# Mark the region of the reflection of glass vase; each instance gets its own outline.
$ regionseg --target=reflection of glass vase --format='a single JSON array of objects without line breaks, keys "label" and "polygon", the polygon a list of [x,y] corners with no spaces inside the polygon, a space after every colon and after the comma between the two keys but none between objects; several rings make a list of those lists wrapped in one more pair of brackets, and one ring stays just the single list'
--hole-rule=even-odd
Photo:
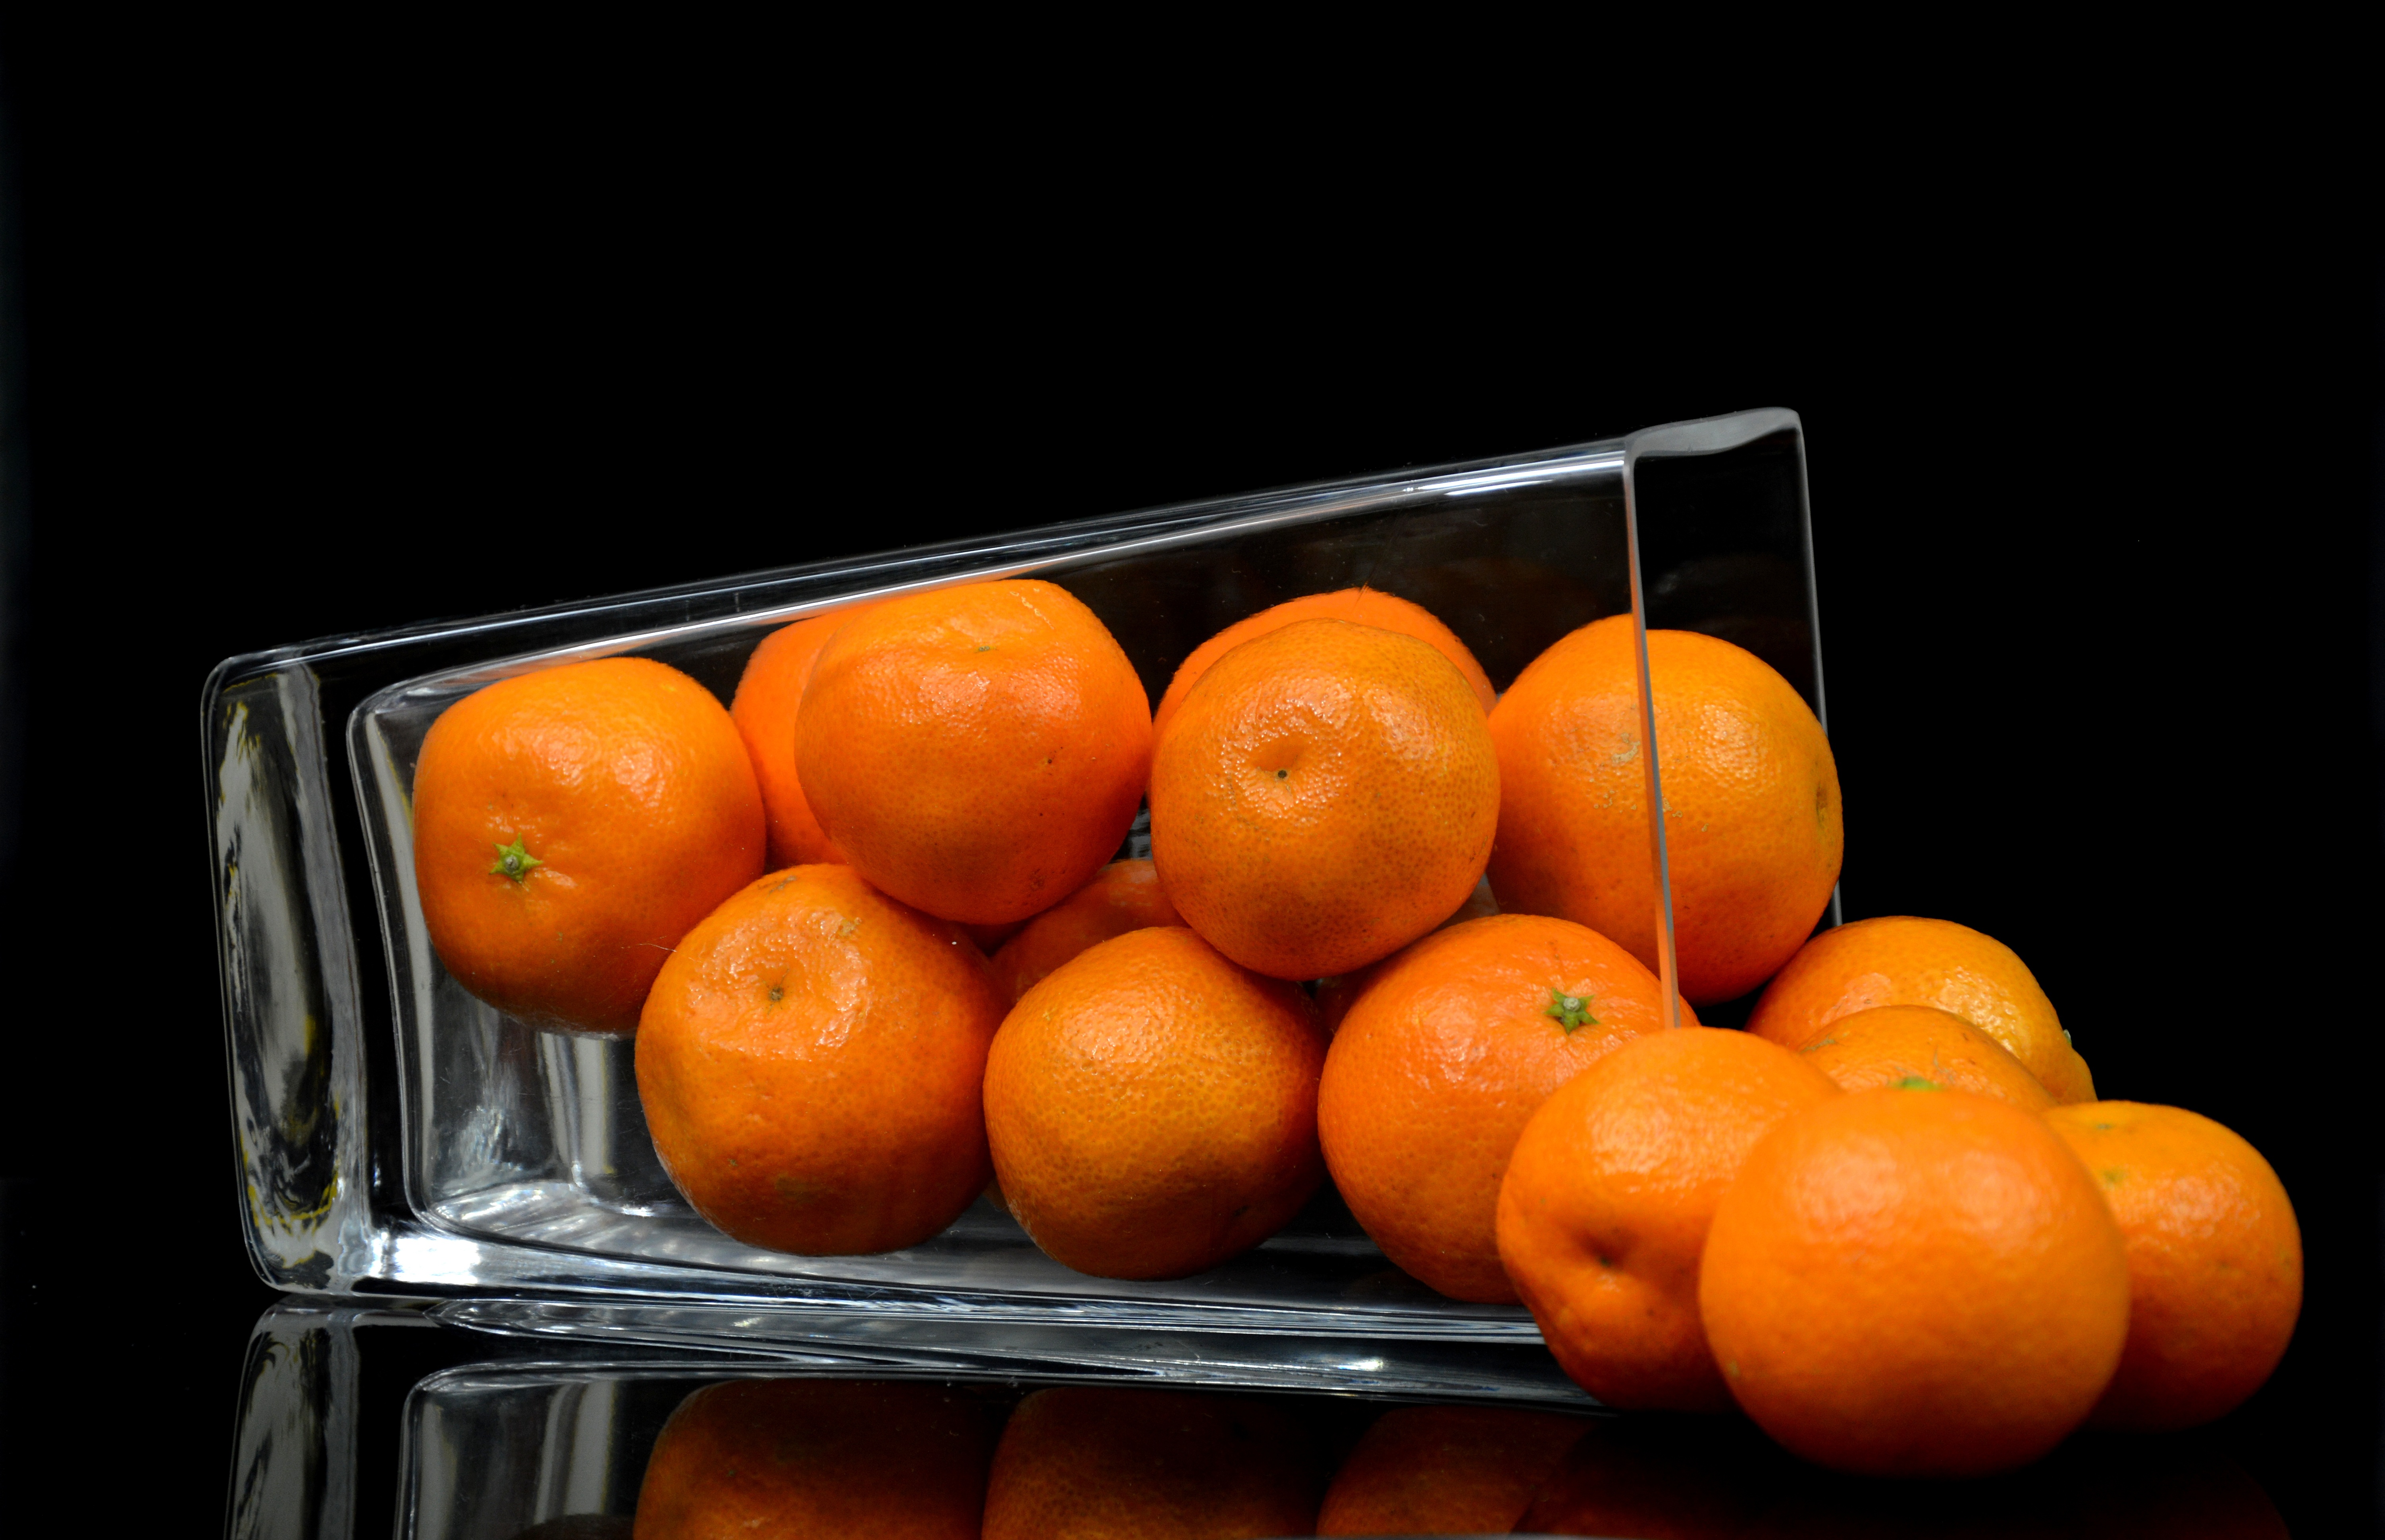
[{"label": "reflection of glass vase", "polygon": [[[2275,1509],[2213,1429],[2159,1437],[2080,1435],[2039,1466],[1993,1480],[1930,1484],[1918,1509],[1916,1484],[1834,1475],[1796,1462],[1738,1418],[1601,1415],[1535,1346],[1490,1350],[1475,1344],[1383,1342],[1363,1358],[1346,1340],[1118,1332],[1093,1328],[1005,1327],[818,1311],[763,1323],[749,1354],[695,1349],[736,1332],[728,1307],[449,1301],[422,1310],[361,1309],[316,1301],[276,1304],[254,1328],[241,1395],[227,1533],[238,1540],[627,1540],[656,1452],[684,1409],[742,1407],[732,1428],[784,1412],[786,1449],[832,1453],[815,1471],[850,1470],[856,1491],[901,1466],[920,1485],[1040,1500],[1117,1483],[1180,1503],[1223,1477],[1182,1432],[1183,1413],[1212,1422],[1216,1447],[1254,1437],[1300,1449],[1299,1485],[1330,1513],[1445,1510],[1484,1497],[1546,1532],[1729,1534],[1997,1537],[2042,1534],[2047,1514],[2091,1516],[2093,1533],[2283,1535]],[[960,1411],[965,1436],[942,1440],[952,1471],[918,1467],[919,1406]],[[675,1484],[711,1463],[691,1435]],[[874,1452],[860,1424],[913,1429]],[[767,1481],[723,1500],[770,1497]]]},{"label": "reflection of glass vase", "polygon": [[355,1422],[359,1362],[353,1330],[356,1320],[378,1312],[359,1308],[280,1304],[268,1310],[253,1329],[241,1380],[227,1533],[232,1536],[298,1540],[348,1536],[354,1528]]},{"label": "reflection of glass vase", "polygon": [[[503,1540],[577,1516],[581,1530],[536,1531],[542,1540],[598,1536],[593,1516],[633,1512],[649,1451],[671,1413],[696,1388],[723,1379],[781,1376],[918,1380],[1015,1387],[1036,1383],[1171,1384],[1223,1390],[1326,1390],[1411,1398],[1450,1398],[1589,1410],[1591,1403],[1536,1343],[1363,1342],[1273,1335],[1131,1332],[785,1307],[759,1310],[696,1302],[454,1299],[410,1310],[294,1300],[271,1307],[253,1329],[239,1412],[228,1533],[236,1537],[346,1540],[394,1522],[397,1536]],[[394,1491],[394,1516],[358,1511],[358,1491]],[[371,1478],[393,1456],[394,1483]],[[720,1350],[743,1336],[746,1352]]]}]

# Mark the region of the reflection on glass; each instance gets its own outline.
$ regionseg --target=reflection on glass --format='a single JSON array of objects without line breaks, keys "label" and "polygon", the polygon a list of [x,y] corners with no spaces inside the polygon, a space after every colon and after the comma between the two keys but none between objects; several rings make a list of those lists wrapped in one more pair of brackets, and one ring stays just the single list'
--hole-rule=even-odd
[{"label": "reflection on glass", "polygon": [[678,1408],[653,1447],[636,1506],[638,1540],[701,1540],[741,1535],[898,1535],[924,1540],[975,1540],[984,1505],[993,1422],[984,1402],[953,1388],[925,1384],[783,1379],[735,1381],[697,1389]]},{"label": "reflection on glass", "polygon": [[[1564,1410],[1554,1406],[1275,1389],[1220,1367],[1211,1386],[1057,1384],[1120,1368],[1049,1368],[992,1352],[976,1364],[901,1362],[891,1341],[875,1362],[834,1355],[822,1339],[811,1365],[693,1360],[618,1341],[602,1348],[431,1331],[420,1317],[281,1305],[258,1323],[235,1437],[228,1534],[312,1540],[388,1534],[399,1540],[616,1540],[634,1536],[898,1535],[1222,1535],[1524,1534],[1638,1536],[1882,1537],[2161,1536],[2167,1540],[2277,1540],[2288,1532],[2261,1487],[2226,1456],[2219,1431],[2157,1436],[2083,1434],[2029,1470],[1982,1482],[1891,1482],[1840,1476],[1800,1464],[1740,1418]],[[393,1447],[362,1389],[362,1360],[454,1363],[458,1347],[519,1354],[381,1381],[405,1397]],[[358,1351],[356,1323],[406,1326]],[[391,1491],[394,1513],[358,1495]],[[373,1473],[394,1453],[394,1487]]]},{"label": "reflection on glass", "polygon": [[1012,1413],[995,1457],[982,1521],[985,1540],[1033,1540],[1069,1535],[1204,1536],[1313,1534],[1324,1471],[1312,1434],[1293,1410],[1269,1399],[1195,1391],[1062,1387],[1035,1392]]},{"label": "reflection on glass", "polygon": [[1551,1472],[1591,1424],[1582,1415],[1476,1406],[1422,1406],[1393,1409],[1376,1418],[1343,1461],[1328,1490],[1318,1517],[1317,1533],[1323,1535],[1506,1533],[1515,1527]]}]

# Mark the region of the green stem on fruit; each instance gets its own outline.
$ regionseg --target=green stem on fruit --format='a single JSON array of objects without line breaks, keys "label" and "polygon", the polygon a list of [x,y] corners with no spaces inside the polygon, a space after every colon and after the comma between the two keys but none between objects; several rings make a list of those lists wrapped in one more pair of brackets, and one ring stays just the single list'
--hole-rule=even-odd
[{"label": "green stem on fruit", "polygon": [[519,886],[525,882],[530,872],[545,863],[527,851],[518,835],[511,845],[495,845],[499,859],[489,870],[489,874],[505,876]]},{"label": "green stem on fruit", "polygon": [[1599,1025],[1597,1018],[1591,1013],[1592,997],[1573,995],[1553,988],[1549,1006],[1544,1013],[1556,1020],[1567,1034],[1585,1025]]}]

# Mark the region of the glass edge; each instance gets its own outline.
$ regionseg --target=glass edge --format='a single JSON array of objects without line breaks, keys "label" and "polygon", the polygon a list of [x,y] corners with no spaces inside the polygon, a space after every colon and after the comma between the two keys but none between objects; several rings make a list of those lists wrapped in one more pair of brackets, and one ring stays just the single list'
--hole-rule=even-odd
[{"label": "glass edge", "polygon": [[1448,463],[1176,503],[1018,530],[752,571],[683,584],[565,602],[518,611],[431,621],[363,633],[339,634],[234,655],[218,664],[211,677],[265,670],[297,662],[315,662],[438,639],[526,627],[543,621],[598,616],[641,606],[720,595],[806,578],[958,561],[1015,552],[1023,562],[1069,553],[1068,540],[1093,534],[1117,533],[1123,547],[1137,526],[1159,527],[1275,513],[1291,521],[1308,513],[1302,503],[1358,493],[1427,496],[1476,490],[1452,484],[1497,473],[1579,462],[1580,470],[1597,470],[1605,460],[1619,465],[1626,440],[1608,439],[1472,461]]},{"label": "glass edge", "polygon": [[[1274,514],[1266,523],[1297,520],[1307,509],[1284,503],[1355,492],[1433,495],[1427,484],[1579,460],[1580,469],[1620,468],[1629,529],[1633,517],[1633,465],[1643,454],[1715,453],[1787,428],[1795,433],[1808,602],[1817,616],[1814,645],[1819,694],[1818,612],[1802,425],[1794,412],[1767,409],[1647,428],[1631,435],[1530,453],[1285,487],[1039,527],[993,537],[949,541],[736,575],[727,578],[457,621],[433,621],[356,636],[339,636],[226,657],[210,670],[201,693],[203,788],[211,836],[220,790],[215,756],[214,720],[227,689],[241,679],[408,642],[524,627],[541,621],[613,614],[640,605],[735,592],[770,583],[1016,552],[1044,556],[1073,554],[1067,539],[1086,532],[1117,532],[1123,547],[1136,527],[1195,538],[1242,515]],[[295,1279],[270,1262],[241,1191],[234,1192],[250,1261],[259,1278],[290,1301],[365,1301],[378,1314],[406,1314],[442,1299],[627,1299],[655,1304],[700,1299],[723,1305],[789,1306],[802,1302],[785,1294],[705,1293],[674,1289],[655,1294],[599,1276],[568,1282],[560,1277],[476,1285],[414,1275],[391,1266],[393,1248],[414,1226],[378,1212],[368,1195],[352,1188],[342,1195],[363,1205],[369,1258],[358,1268],[339,1267],[328,1290]],[[222,876],[210,842],[219,996],[227,1025],[226,1096],[232,1096],[231,1035],[240,1028],[226,977]],[[1630,563],[1635,636],[1644,689],[1646,664],[1645,616],[1634,531]],[[1537,1338],[1430,1332],[1396,1335],[1399,1340],[1504,1346]],[[1071,1324],[1050,1308],[1022,1302],[990,1306],[1002,1318],[1026,1323]],[[1149,1306],[1188,1330],[1258,1334],[1297,1330],[1282,1324],[1231,1326],[1183,1323],[1180,1305]],[[424,1235],[496,1251],[550,1259],[541,1248],[468,1240],[422,1224]],[[346,722],[353,778],[362,776],[352,735],[370,696]],[[893,1313],[936,1313],[933,1301],[884,1304]],[[1325,1335],[1381,1335],[1386,1323],[1369,1322]],[[1652,736],[1649,761],[1652,807],[1662,804]],[[252,1176],[234,1130],[234,1165],[240,1184]],[[1669,885],[1665,884],[1665,960],[1670,963]],[[587,1273],[602,1274],[609,1259],[573,1259]],[[1177,531],[1158,527],[1205,517],[1210,524]],[[698,1270],[647,1264],[669,1267],[693,1284],[704,1276]],[[352,1018],[345,1023],[351,1034],[362,1029]],[[1669,1015],[1675,991],[1667,989]]]}]

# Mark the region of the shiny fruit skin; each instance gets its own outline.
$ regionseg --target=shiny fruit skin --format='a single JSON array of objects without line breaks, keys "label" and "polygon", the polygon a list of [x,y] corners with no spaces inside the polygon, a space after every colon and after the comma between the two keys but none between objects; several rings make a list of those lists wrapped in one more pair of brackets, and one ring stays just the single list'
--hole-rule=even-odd
[{"label": "shiny fruit skin", "polygon": [[1616,943],[1569,922],[1541,916],[1497,915],[1436,931],[1385,962],[1348,1009],[1328,1055],[1318,1101],[1318,1129],[1336,1184],[1359,1222],[1394,1263],[1441,1293],[1474,1302],[1508,1302],[1517,1298],[1498,1259],[1494,1219],[1499,1187],[1517,1137],[1543,1099],[1623,1041],[1664,1028],[1657,980]]},{"label": "shiny fruit skin", "polygon": [[412,789],[414,866],[424,922],[441,962],[468,992],[534,1027],[618,1036],[634,1032],[644,996],[670,950],[713,907],[761,872],[765,839],[761,799],[743,744],[726,710],[694,679],[651,659],[618,657],[559,665],[498,681],[456,702],[433,722],[418,757]]},{"label": "shiny fruit skin", "polygon": [[1042,580],[1017,578],[885,600],[838,631],[818,652],[796,722],[796,761],[803,790],[820,824],[857,870],[887,893],[931,914],[980,926],[1026,919],[1079,888],[1114,855],[1137,813],[1150,764],[1149,708],[1143,686],[1120,647],[1094,614],[1064,590]]},{"label": "shiny fruit skin", "polygon": [[1827,1076],[1786,1049],[1740,1032],[1692,1026],[1625,1041],[1550,1095],[1523,1128],[1500,1189],[1496,1226],[1502,1263],[1567,1375],[1602,1402],[1617,1408],[1705,1411],[1729,1410],[1732,1401],[1708,1348],[1697,1302],[1700,1261],[1715,1210],[1756,1141],[1789,1116],[1842,1094]]},{"label": "shiny fruit skin", "polygon": [[881,895],[848,867],[814,865],[769,875],[744,888],[689,934],[657,978],[640,1027],[635,1063],[640,1096],[657,1155],[687,1200],[712,1224],[746,1244],[805,1255],[870,1254],[909,1247],[936,1235],[974,1200],[991,1176],[980,1092],[987,1053],[1005,1005],[980,953],[958,931]]},{"label": "shiny fruit skin", "polygon": [[1324,1174],[1316,1135],[1317,1085],[1326,1045],[1302,990],[1242,970],[1186,927],[1146,927],[1093,946],[1031,987],[1004,1020],[985,1068],[986,1124],[1005,1200],[1030,1238],[1063,1265],[1097,1276],[1141,1280],[1187,1276],[1226,1261],[1273,1235],[1312,1194]]},{"label": "shiny fruit skin", "polygon": [[2271,1166],[2249,1143],[2218,1123],[2182,1109],[2118,1100],[2063,1106],[2046,1119],[2096,1176],[2127,1244],[2132,1288],[2129,1333],[2118,1371],[2090,1421],[2095,1426],[2163,1433],[2207,1422],[2234,1409],[2268,1379],[2291,1338],[2302,1303],[2303,1259],[2299,1228],[2290,1199]]},{"label": "shiny fruit skin", "polygon": [[1013,1413],[993,1458],[985,1509],[983,1540],[1205,1540],[1312,1534],[1321,1485],[1315,1449],[1301,1425],[1278,1407],[1253,1397],[1161,1389],[1062,1386],[1034,1392]]},{"label": "shiny fruit skin", "polygon": [[750,657],[730,703],[730,714],[745,741],[758,780],[768,826],[768,869],[812,863],[846,864],[843,853],[823,831],[803,793],[794,760],[795,734],[803,691],[818,652],[841,629],[870,606],[849,606],[809,616],[768,634]]},{"label": "shiny fruit skin", "polygon": [[1159,925],[1181,925],[1183,922],[1168,900],[1153,863],[1147,859],[1129,859],[1105,865],[1082,888],[1030,921],[989,957],[996,978],[1012,1002],[1057,967],[1092,946],[1131,930]]},{"label": "shiny fruit skin", "polygon": [[1464,901],[1481,876],[1498,819],[1499,776],[1480,706],[1459,671],[1430,645],[1405,635],[1330,618],[1298,621],[1242,643],[1217,660],[1187,695],[1156,754],[1151,787],[1153,855],[1169,899],[1190,925],[1241,965],[1278,978],[1305,980],[1348,972],[1387,955],[1437,925]]},{"label": "shiny fruit skin", "polygon": [[1299,597],[1272,606],[1226,627],[1195,649],[1178,668],[1152,716],[1155,742],[1192,687],[1217,660],[1242,642],[1302,619],[1333,618],[1409,635],[1434,647],[1460,671],[1486,714],[1495,705],[1496,694],[1480,664],[1456,635],[1428,611],[1411,602],[1380,590],[1361,587]]},{"label": "shiny fruit skin", "polygon": [[1869,1089],[1911,1078],[1926,1079],[1941,1087],[2004,1099],[2030,1112],[2043,1112],[2055,1105],[2053,1097],[2021,1063],[1990,1036],[1950,1012],[1927,1006],[1882,1006],[1841,1016],[1795,1050],[1848,1091]]},{"label": "shiny fruit skin", "polygon": [[1842,925],[1814,937],[1767,987],[1745,1028],[1791,1048],[1801,1048],[1836,1021],[1855,1012],[1889,1005],[1930,1006],[1954,1014],[1994,1038],[2017,1059],[2060,1104],[2094,1099],[2092,1075],[2059,1022],[2051,1001],[2017,955],[1994,938],[1954,922],[1909,916],[1882,916]]},{"label": "shiny fruit skin", "polygon": [[[1346,1012],[1375,976],[1392,959],[1387,958],[1350,973],[1315,980],[1314,996],[1321,1023],[1330,1037],[1336,1033]],[[1490,917],[1500,913],[1486,880],[1480,881],[1464,903],[1434,928],[1441,931],[1475,919]]]},{"label": "shiny fruit skin", "polygon": [[643,1478],[634,1522],[637,1540],[749,1540],[760,1536],[855,1535],[882,1540],[978,1540],[993,1437],[986,1410],[971,1400],[932,1385],[811,1379],[743,1379],[718,1383],[695,1391],[676,1410],[656,1442]]},{"label": "shiny fruit skin", "polygon": [[2127,1335],[2129,1284],[2125,1246],[2092,1177],[2042,1118],[2002,1101],[1952,1090],[1891,1087],[1836,1096],[1784,1121],[1757,1143],[1717,1208],[1701,1263],[1699,1298],[1709,1344],[1736,1401],[1767,1433],[1796,1454],[1831,1469],[1879,1476],[1972,1476],[2017,1468],[2043,1456],[2084,1420],[2110,1382]]},{"label": "shiny fruit skin", "polygon": [[[1842,863],[1843,831],[1840,789],[1829,744],[1811,709],[1779,673],[1742,648],[1699,633],[1658,629],[1648,632],[1680,992],[1695,1005],[1733,1000],[1765,981],[1799,950],[1827,906]],[[1656,967],[1654,871],[1650,844],[1637,658],[1630,615],[1612,616],[1579,629],[1550,647],[1519,676],[1491,715],[1504,798],[1489,876],[1503,912],[1562,915],[1614,938],[1653,970]]]}]

